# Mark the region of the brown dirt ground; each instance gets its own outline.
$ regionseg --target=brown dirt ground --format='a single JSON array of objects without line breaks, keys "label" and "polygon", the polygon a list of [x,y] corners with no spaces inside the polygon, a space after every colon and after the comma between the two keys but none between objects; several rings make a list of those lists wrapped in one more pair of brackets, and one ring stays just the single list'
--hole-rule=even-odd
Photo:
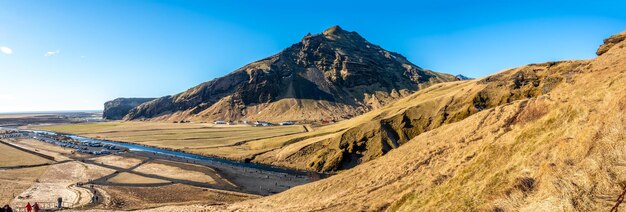
[{"label": "brown dirt ground", "polygon": [[107,155],[105,156],[98,157],[93,160],[97,163],[107,165],[123,168],[127,169],[137,165],[147,158],[126,157],[124,157],[116,155]]},{"label": "brown dirt ground", "polygon": [[0,203],[2,206],[11,202],[13,198],[19,195],[23,191],[28,188],[45,172],[48,167],[44,166],[42,167],[38,167],[18,169],[4,170],[0,170]]},{"label": "brown dirt ground", "polygon": [[33,184],[19,195],[24,198],[17,198],[11,203],[15,205],[24,205],[28,202],[56,202],[56,200],[59,196],[63,198],[65,202],[71,203],[77,206],[87,204],[92,195],[89,191],[73,186],[79,182],[86,182],[89,180],[98,178],[113,173],[113,170],[108,169],[97,166],[82,163],[74,161],[74,162],[61,163],[52,165],[39,177],[37,182]]},{"label": "brown dirt ground", "polygon": [[238,193],[228,192],[210,189],[205,189],[186,185],[176,184],[163,186],[153,187],[132,187],[104,186],[102,187],[111,197],[110,209],[123,210],[145,209],[170,205],[187,206],[197,204],[225,204],[257,197],[257,196]]},{"label": "brown dirt ground", "polygon": [[142,165],[134,170],[141,173],[149,174],[153,174],[155,173],[161,176],[177,179],[189,180],[191,181],[208,183],[213,184],[217,184],[217,181],[212,177],[219,177],[214,170],[207,167],[199,166],[186,165],[186,164],[170,162],[159,160],[152,162]]},{"label": "brown dirt ground", "polygon": [[124,172],[120,173],[107,181],[111,183],[126,184],[146,185],[151,184],[168,183],[169,181],[158,179],[140,176],[140,175],[133,174],[131,173]]}]

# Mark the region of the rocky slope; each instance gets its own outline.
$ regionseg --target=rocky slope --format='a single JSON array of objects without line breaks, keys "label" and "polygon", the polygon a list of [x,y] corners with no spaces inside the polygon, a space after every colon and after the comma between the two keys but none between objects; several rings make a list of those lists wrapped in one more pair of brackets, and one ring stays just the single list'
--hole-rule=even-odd
[{"label": "rocky slope", "polygon": [[581,66],[581,62],[573,61],[565,61],[530,65],[510,70],[478,80],[439,84],[418,92],[410,97],[399,100],[382,109],[376,110],[350,120],[319,129],[314,132],[297,137],[285,142],[288,146],[255,156],[253,161],[297,168],[305,168],[310,170],[327,172],[348,169],[367,161],[373,160],[406,143],[414,137],[447,124],[462,120],[478,112],[513,102],[522,99],[532,98],[549,93],[556,86],[571,77],[569,72],[563,73],[559,72]]},{"label": "rocky slope", "polygon": [[104,105],[103,118],[111,120],[120,120],[127,115],[130,110],[137,106],[146,102],[154,100],[156,98],[118,98],[113,100],[105,102]]},{"label": "rocky slope", "polygon": [[[608,39],[599,49],[598,57],[592,60],[554,62],[530,65],[505,71],[481,79],[440,84],[420,91],[385,107],[337,124],[334,128],[323,128],[307,137],[296,138],[280,149],[267,153],[267,157],[290,163],[311,164],[313,168],[331,169],[342,166],[354,158],[374,158],[367,162],[323,180],[297,187],[276,195],[212,209],[239,211],[378,211],[382,210],[423,211],[606,211],[615,205],[626,181],[626,114],[626,41],[622,39]],[[398,147],[380,158],[377,146]],[[309,161],[316,157],[325,158],[324,162]],[[625,32],[613,37],[624,36]]]},{"label": "rocky slope", "polygon": [[471,80],[475,78],[471,78],[460,74],[454,76],[459,80]]},{"label": "rocky slope", "polygon": [[431,84],[457,80],[453,75],[442,74],[423,69],[409,62],[402,55],[387,51],[376,45],[369,43],[357,33],[346,31],[335,25],[320,34],[306,35],[302,40],[277,54],[247,65],[225,76],[201,84],[181,93],[156,99],[134,108],[124,118],[128,120],[141,119],[164,120],[260,120],[277,121],[290,120],[303,121],[338,120],[346,119],[383,106],[397,99],[408,95]]}]

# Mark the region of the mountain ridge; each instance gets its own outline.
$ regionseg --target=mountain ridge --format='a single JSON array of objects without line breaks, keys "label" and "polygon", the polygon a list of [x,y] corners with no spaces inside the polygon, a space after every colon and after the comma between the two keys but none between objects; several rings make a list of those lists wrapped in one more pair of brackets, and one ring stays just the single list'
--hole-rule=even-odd
[{"label": "mountain ridge", "polygon": [[154,100],[156,98],[118,98],[104,103],[104,108],[102,116],[104,119],[113,120],[120,120],[132,109],[137,106],[146,102]]},{"label": "mountain ridge", "polygon": [[140,105],[132,109],[125,115],[124,120],[133,120],[144,119],[160,121],[183,120],[241,120],[245,119],[275,121],[291,120],[300,121],[344,120],[385,105],[399,98],[435,83],[458,80],[453,76],[424,69],[411,63],[402,55],[382,49],[381,47],[370,43],[357,33],[347,31],[338,26],[333,26],[321,33],[304,36],[301,41],[272,56],[253,62],[226,75],[198,85],[176,95],[165,96]]},{"label": "mountain ridge", "polygon": [[[236,211],[263,211],[267,210],[292,211],[478,211],[608,211],[618,203],[626,182],[625,155],[626,106],[626,39],[609,39],[599,49],[599,56],[590,60],[573,60],[533,64],[506,70],[476,80],[442,83],[417,92],[390,105],[328,128],[352,127],[365,132],[384,128],[384,124],[389,123],[390,128],[379,131],[418,132],[402,145],[381,156],[322,180],[296,187],[272,196],[221,206],[214,206],[215,210]],[[318,144],[327,145],[326,138],[311,140],[305,139],[289,143],[267,158],[300,163],[298,160],[284,160],[299,152],[311,156],[320,155],[306,148]],[[416,120],[430,117],[445,123],[422,132],[415,131]],[[348,140],[340,140],[340,147],[359,147],[362,142],[354,136]],[[341,130],[335,138],[348,137],[346,131]],[[468,108],[474,110],[471,114],[462,114]],[[373,132],[375,138],[386,134]],[[438,111],[431,108],[447,108]]]}]

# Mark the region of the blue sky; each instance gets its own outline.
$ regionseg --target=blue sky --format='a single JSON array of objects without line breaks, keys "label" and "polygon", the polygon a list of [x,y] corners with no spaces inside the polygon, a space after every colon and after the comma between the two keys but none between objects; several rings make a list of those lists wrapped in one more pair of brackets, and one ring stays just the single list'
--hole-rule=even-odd
[{"label": "blue sky", "polygon": [[298,41],[309,32],[318,33],[333,25],[338,25],[347,30],[356,31],[371,42],[404,55],[416,65],[437,71],[474,77],[481,77],[509,68],[531,63],[567,59],[589,59],[595,57],[595,51],[603,39],[626,29],[626,3],[622,1],[494,1],[370,1],[191,1],[55,0],[45,1],[23,0],[0,0],[0,91],[0,112],[102,109],[103,102],[118,97],[157,97],[177,93],[200,83],[226,74],[250,62],[272,55]]}]

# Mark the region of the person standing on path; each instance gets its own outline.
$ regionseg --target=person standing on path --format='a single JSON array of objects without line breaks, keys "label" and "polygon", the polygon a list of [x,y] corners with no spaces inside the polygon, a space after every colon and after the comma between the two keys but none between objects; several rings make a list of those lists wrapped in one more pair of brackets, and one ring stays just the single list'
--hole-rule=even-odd
[{"label": "person standing on path", "polygon": [[57,208],[62,208],[62,197],[58,197],[57,202],[58,203]]},{"label": "person standing on path", "polygon": [[31,212],[32,211],[32,207],[29,201],[26,206],[26,208],[27,212]]},{"label": "person standing on path", "polygon": [[13,212],[12,208],[8,205],[8,204],[3,207],[3,212]]},{"label": "person standing on path", "polygon": [[35,202],[33,206],[33,208],[34,212],[39,212],[40,208],[38,204],[38,203]]}]

